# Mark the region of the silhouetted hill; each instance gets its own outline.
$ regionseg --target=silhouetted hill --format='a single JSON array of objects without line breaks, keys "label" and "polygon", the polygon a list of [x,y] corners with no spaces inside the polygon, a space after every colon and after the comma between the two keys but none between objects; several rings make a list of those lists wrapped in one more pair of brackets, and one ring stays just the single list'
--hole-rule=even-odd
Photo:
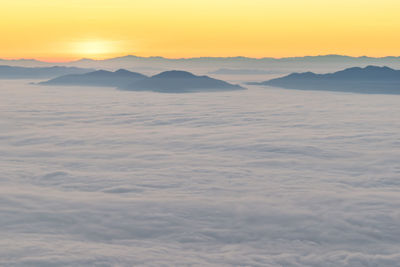
[{"label": "silhouetted hill", "polygon": [[140,73],[132,72],[122,69],[120,69],[114,72],[104,70],[100,70],[83,74],[77,75],[67,75],[55,78],[51,80],[45,82],[39,83],[45,85],[59,85],[82,86],[90,86],[113,87],[120,87],[125,86],[134,82],[148,77]]},{"label": "silhouetted hill", "polygon": [[22,67],[9,66],[5,65],[0,65],[0,79],[37,79],[50,78],[62,75],[71,74],[80,74],[89,72],[94,70],[93,69],[89,69],[73,67],[56,66],[50,67],[38,67],[34,68]]},{"label": "silhouetted hill", "polygon": [[146,90],[161,92],[183,92],[206,91],[234,90],[245,89],[240,86],[231,84],[224,81],[211,78],[207,76],[197,76],[189,72],[172,70],[174,71],[167,71],[139,81],[132,83],[125,87],[122,87],[122,89],[139,91],[148,91]]},{"label": "silhouetted hill", "polygon": [[293,73],[289,75],[259,83],[249,83],[253,84],[273,86],[291,89],[312,90],[346,91],[348,92],[369,93],[400,94],[400,70],[396,70],[386,67],[368,66],[364,68],[354,67],[333,73],[325,74],[316,74],[311,72],[299,73]]}]

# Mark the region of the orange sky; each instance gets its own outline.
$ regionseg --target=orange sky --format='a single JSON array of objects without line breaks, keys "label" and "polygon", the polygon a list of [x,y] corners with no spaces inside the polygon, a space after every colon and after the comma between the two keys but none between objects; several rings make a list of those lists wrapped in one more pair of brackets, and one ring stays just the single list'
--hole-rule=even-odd
[{"label": "orange sky", "polygon": [[326,54],[335,54],[379,56],[400,55],[400,18],[400,1],[396,0],[346,0],[326,1],[318,0],[249,0],[245,1],[211,0],[194,1],[172,0],[50,0],[0,0],[1,7],[0,14],[0,58],[35,58],[44,60],[61,61],[76,59],[84,57],[95,58],[105,58],[130,54],[141,56],[187,57],[210,56],[281,57]]}]

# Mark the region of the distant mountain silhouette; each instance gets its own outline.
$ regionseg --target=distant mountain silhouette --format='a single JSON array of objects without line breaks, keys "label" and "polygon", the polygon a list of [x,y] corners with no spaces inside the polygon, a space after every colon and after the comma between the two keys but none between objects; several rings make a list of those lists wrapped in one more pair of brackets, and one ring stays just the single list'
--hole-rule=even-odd
[{"label": "distant mountain silhouette", "polygon": [[5,65],[0,65],[0,79],[37,79],[50,78],[62,75],[71,74],[81,74],[93,71],[93,69],[88,69],[73,67],[64,67],[59,66],[49,67],[38,67],[34,68],[22,67],[9,66]]},{"label": "distant mountain silhouette", "polygon": [[224,81],[211,78],[207,76],[197,76],[189,72],[173,70],[174,71],[169,71],[163,72],[154,76],[132,83],[127,86],[120,88],[127,90],[143,91],[172,92],[176,93],[179,92],[211,91],[230,90],[234,90],[245,89],[240,86],[231,84]]},{"label": "distant mountain silhouette", "polygon": [[[125,56],[100,60],[88,59],[83,59],[75,61],[57,63],[58,66],[72,66],[84,68],[105,69],[130,69],[133,65],[137,71],[144,73],[176,69],[202,73],[223,68],[228,69],[246,69],[270,71],[281,73],[301,72],[306,69],[315,72],[333,72],[355,66],[364,67],[369,65],[382,66],[387,66],[396,69],[400,69],[400,57],[393,57],[393,56],[377,58],[371,57],[354,57],[338,55],[326,55],[299,57],[277,58],[221,57],[176,58],[152,57],[143,57],[129,55]],[[34,66],[38,67],[49,66],[54,66],[54,63],[40,61],[27,59],[12,60],[0,59],[0,65],[8,65],[30,67]]]},{"label": "distant mountain silhouette", "polygon": [[216,70],[208,73],[211,73],[209,74],[226,75],[255,75],[270,74],[274,74],[278,72],[274,71],[271,71],[255,69],[234,69],[223,68]]},{"label": "distant mountain silhouette", "polygon": [[[34,59],[0,59],[0,65],[14,66],[27,67],[50,67],[56,65],[53,63],[41,61]],[[57,66],[63,66],[63,63],[59,62],[58,64],[57,62]]]},{"label": "distant mountain silhouette", "polygon": [[203,91],[232,90],[245,89],[240,86],[231,84],[224,81],[211,78],[207,76],[197,76],[189,72],[183,71],[168,71],[149,77],[142,74],[121,69],[113,72],[102,70],[76,75],[68,75],[62,76],[40,83],[42,85],[58,85],[81,86],[91,86],[114,87],[125,90],[144,91],[171,92],[182,92]]},{"label": "distant mountain silhouette", "polygon": [[209,57],[187,58],[140,57],[130,55],[126,56],[101,60],[94,60],[88,59],[65,63],[70,66],[86,67],[107,69],[112,68],[129,68],[133,66],[140,71],[144,71],[149,68],[155,68],[167,70],[172,69],[178,69],[193,72],[203,72],[207,70],[214,70],[222,68],[235,69],[252,69],[281,72],[281,73],[300,72],[306,69],[316,72],[332,72],[347,68],[354,66],[364,67],[369,65],[384,66],[400,69],[400,57],[384,57],[380,58],[366,57],[353,57],[337,55],[308,56],[304,57],[270,58],[226,57]]},{"label": "distant mountain silhouette", "polygon": [[122,87],[142,79],[147,78],[145,75],[138,73],[122,69],[120,69],[114,72],[104,70],[100,70],[83,74],[75,75],[67,75],[55,78],[51,80],[43,82],[39,84],[46,85],[58,85],[81,86],[90,86],[113,87]]},{"label": "distant mountain silhouette", "polygon": [[259,83],[248,83],[251,84],[273,86],[291,89],[312,90],[320,90],[339,91],[363,93],[367,93],[400,94],[400,70],[395,70],[388,67],[367,66],[366,68],[354,67],[333,73],[325,74],[316,74],[311,72],[299,73],[293,73],[289,75]]}]

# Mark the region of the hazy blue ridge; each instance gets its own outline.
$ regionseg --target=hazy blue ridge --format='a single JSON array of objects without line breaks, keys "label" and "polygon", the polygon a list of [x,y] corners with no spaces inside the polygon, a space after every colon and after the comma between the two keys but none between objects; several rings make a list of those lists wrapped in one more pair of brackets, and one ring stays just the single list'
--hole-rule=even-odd
[{"label": "hazy blue ridge", "polygon": [[[396,69],[400,69],[400,57],[383,57],[379,58],[371,57],[354,57],[339,55],[328,55],[297,57],[279,58],[263,57],[265,58],[235,57],[208,57],[186,58],[143,57],[130,55],[100,60],[86,58],[69,62],[60,62],[56,64],[60,66],[71,66],[83,68],[105,69],[107,70],[126,69],[148,74],[174,69],[184,70],[196,73],[227,74],[238,75],[252,74],[264,71],[270,73],[282,73],[301,72],[305,69],[310,71],[323,73],[334,72],[343,69],[357,66],[364,67],[369,65],[382,66],[387,66]],[[52,67],[54,63],[28,59],[12,60],[0,59],[0,64],[13,66],[34,67]]]},{"label": "hazy blue ridge", "polygon": [[166,71],[148,78],[137,81],[121,89],[141,91],[145,91],[172,92],[184,92],[201,91],[208,90],[212,91],[229,90],[239,90],[244,88],[239,85],[235,85],[221,80],[216,79],[206,76],[197,76],[189,72],[183,71],[173,70],[171,71]]},{"label": "hazy blue ridge", "polygon": [[146,91],[169,92],[183,92],[202,91],[206,90],[210,91],[233,90],[245,89],[239,85],[234,85],[224,81],[208,77],[209,76],[197,76],[189,72],[176,70],[163,72],[153,76],[149,77],[142,74],[122,69],[113,72],[104,70],[100,70],[84,74],[70,75],[61,76],[44,82],[38,83],[42,85],[57,85],[80,86],[91,86],[114,87],[125,90]]},{"label": "hazy blue ridge", "polygon": [[50,78],[62,75],[73,74],[81,74],[93,71],[93,69],[73,67],[60,66],[44,67],[21,67],[4,65],[0,65],[0,79],[25,79],[29,78],[34,79],[46,78]]},{"label": "hazy blue ridge", "polygon": [[113,87],[117,87],[124,86],[138,80],[148,77],[142,74],[122,69],[120,69],[114,72],[104,70],[100,70],[84,74],[78,74],[61,76],[47,81],[39,83],[45,85],[58,85],[81,86],[92,86]]},{"label": "hazy blue ridge", "polygon": [[338,91],[364,93],[400,94],[400,70],[395,70],[388,67],[368,66],[364,68],[355,67],[332,73],[324,74],[318,74],[311,72],[297,73],[293,73],[283,77],[269,80],[262,82],[255,82],[249,84],[272,86],[291,89],[312,90],[321,90]]}]

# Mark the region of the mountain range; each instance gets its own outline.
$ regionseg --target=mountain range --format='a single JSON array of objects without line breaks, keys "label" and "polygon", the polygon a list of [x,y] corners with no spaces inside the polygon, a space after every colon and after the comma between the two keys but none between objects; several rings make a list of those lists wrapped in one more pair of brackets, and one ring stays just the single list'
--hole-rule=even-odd
[{"label": "mountain range", "polygon": [[80,86],[90,86],[113,87],[123,87],[128,85],[134,82],[148,77],[144,75],[136,72],[132,72],[122,69],[120,69],[114,72],[103,70],[99,70],[83,74],[77,74],[67,75],[61,76],[44,82],[38,83],[44,85],[57,85]]},{"label": "mountain range", "polygon": [[189,72],[183,71],[178,71],[174,70],[164,72],[133,83],[123,89],[139,91],[148,90],[160,92],[185,92],[202,91],[206,90],[209,91],[232,90],[239,90],[244,88],[238,85],[234,85],[221,80],[216,79],[205,76],[197,76]]},{"label": "mountain range", "polygon": [[81,74],[93,71],[93,69],[82,68],[72,67],[59,66],[47,67],[18,67],[14,66],[0,65],[0,79],[35,79],[50,78],[62,75],[71,74]]},{"label": "mountain range", "polygon": [[298,72],[307,69],[311,71],[318,72],[322,71],[327,72],[337,71],[342,69],[356,66],[363,67],[370,65],[383,66],[400,69],[400,57],[383,57],[379,58],[371,57],[354,57],[338,55],[304,56],[304,57],[272,58],[267,57],[263,58],[237,57],[209,57],[187,58],[178,58],[174,59],[161,57],[142,57],[129,55],[125,56],[101,60],[87,59],[81,59],[76,61],[55,63],[45,62],[32,59],[10,60],[0,60],[0,64],[18,66],[40,67],[57,65],[62,66],[73,66],[83,68],[89,68],[110,70],[114,70],[122,68],[130,70],[134,70],[153,75],[164,70],[177,69],[200,73],[207,73],[215,71],[219,69],[246,69],[270,71],[277,71],[283,73]]},{"label": "mountain range", "polygon": [[318,74],[311,72],[295,73],[282,77],[262,82],[249,83],[251,84],[271,86],[291,89],[312,90],[320,90],[339,91],[363,93],[373,93],[396,94],[400,94],[400,70],[396,70],[388,67],[368,66],[363,68],[355,67],[332,73],[324,74]]},{"label": "mountain range", "polygon": [[116,87],[120,89],[126,90],[143,91],[172,92],[176,93],[181,92],[208,91],[233,90],[245,89],[240,86],[231,84],[224,81],[205,76],[197,76],[189,72],[176,70],[163,72],[153,76],[149,77],[142,74],[122,69],[113,72],[102,70],[76,75],[68,75],[62,76],[40,83],[42,85],[57,85],[80,86],[97,86]]}]

